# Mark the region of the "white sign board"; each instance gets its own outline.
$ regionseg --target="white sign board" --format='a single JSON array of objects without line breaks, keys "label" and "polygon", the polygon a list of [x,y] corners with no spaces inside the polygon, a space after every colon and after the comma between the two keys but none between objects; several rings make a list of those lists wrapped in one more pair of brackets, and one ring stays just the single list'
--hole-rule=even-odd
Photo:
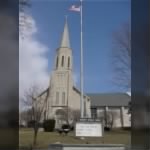
[{"label": "white sign board", "polygon": [[75,133],[76,131],[76,136],[85,137],[102,137],[103,135],[103,130],[102,123],[98,122],[80,122],[76,123],[76,128]]}]

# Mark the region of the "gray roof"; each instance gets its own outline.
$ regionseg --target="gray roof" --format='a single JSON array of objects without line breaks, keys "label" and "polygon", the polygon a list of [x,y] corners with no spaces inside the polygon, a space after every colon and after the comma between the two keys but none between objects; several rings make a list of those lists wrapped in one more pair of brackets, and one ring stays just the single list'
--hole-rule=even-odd
[{"label": "gray roof", "polygon": [[108,106],[128,106],[129,101],[131,101],[131,97],[128,94],[124,93],[101,93],[103,94],[99,93],[94,93],[96,94],[88,93],[90,94],[86,94],[91,98],[91,107],[95,107]]}]

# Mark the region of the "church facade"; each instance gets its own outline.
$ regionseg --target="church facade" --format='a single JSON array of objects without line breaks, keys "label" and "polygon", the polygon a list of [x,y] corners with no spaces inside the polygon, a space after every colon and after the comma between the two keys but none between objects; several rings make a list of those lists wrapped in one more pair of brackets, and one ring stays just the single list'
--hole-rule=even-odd
[{"label": "church facade", "polygon": [[[56,122],[56,126],[58,126],[59,122],[57,114],[60,110],[67,109],[76,110],[80,111],[80,94],[81,96],[80,90],[79,90],[74,86],[73,75],[73,59],[72,50],[70,46],[70,42],[68,24],[66,19],[62,36],[61,42],[59,47],[56,51],[55,61],[54,66],[54,68],[51,73],[50,78],[50,84],[48,88],[39,96],[41,97],[46,98],[46,102],[44,114],[44,118],[48,119],[53,118],[55,118]],[[92,117],[91,116],[91,103],[90,98],[86,95],[84,95],[84,116],[88,118]]]}]

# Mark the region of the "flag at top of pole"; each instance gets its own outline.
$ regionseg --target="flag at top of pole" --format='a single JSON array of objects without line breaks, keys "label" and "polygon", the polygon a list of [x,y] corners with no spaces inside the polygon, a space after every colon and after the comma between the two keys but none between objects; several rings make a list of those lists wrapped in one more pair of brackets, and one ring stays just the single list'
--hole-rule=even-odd
[{"label": "flag at top of pole", "polygon": [[82,32],[83,24],[82,26],[83,19],[82,21],[83,17],[83,12],[82,14],[83,9],[82,2],[84,0],[80,0],[80,5],[79,6],[75,5],[72,5],[69,10],[72,11],[76,12],[80,12],[80,18],[81,32],[80,31],[81,35],[80,33],[81,37],[81,54],[80,52],[81,57],[81,61],[80,64],[81,62],[80,67],[81,65],[80,70],[80,79],[81,93],[80,107],[81,111],[81,118],[83,118],[87,115],[85,114],[84,113],[84,103],[83,88],[83,84],[84,86],[83,79],[83,30]]},{"label": "flag at top of pole", "polygon": [[71,11],[81,12],[80,11],[80,6],[73,5],[68,9]]}]

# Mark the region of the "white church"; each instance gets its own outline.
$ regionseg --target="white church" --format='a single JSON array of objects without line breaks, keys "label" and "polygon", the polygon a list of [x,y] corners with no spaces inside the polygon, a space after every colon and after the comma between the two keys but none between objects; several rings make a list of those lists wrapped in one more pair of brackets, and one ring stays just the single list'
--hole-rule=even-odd
[{"label": "white church", "polygon": [[[57,123],[58,122],[57,117],[57,112],[62,109],[68,108],[74,110],[80,110],[80,96],[81,94],[79,90],[74,86],[73,75],[73,61],[72,50],[70,46],[70,42],[68,26],[67,19],[66,19],[62,36],[61,42],[59,47],[56,51],[55,64],[50,77],[50,85],[47,90],[43,91],[43,93],[39,96],[47,97],[47,102],[44,114],[45,118],[55,118]],[[84,95],[84,116],[88,118],[92,117],[91,116],[91,102],[90,98],[86,95]]]},{"label": "white church", "polygon": [[[54,68],[51,73],[50,80],[50,84],[48,88],[44,91],[41,93],[40,97],[46,98],[46,103],[44,111],[44,118],[47,119],[54,118],[56,121],[56,126],[58,126],[59,122],[59,120],[57,114],[58,111],[67,108],[69,108],[73,110],[80,110],[80,94],[81,96],[80,90],[75,87],[73,79],[73,59],[72,50],[70,44],[69,31],[68,26],[67,19],[66,19],[63,32],[61,41],[58,49],[56,49],[55,63]],[[112,95],[108,93],[108,95],[97,94],[89,93],[91,94],[84,95],[84,114],[85,118],[98,117],[100,112],[102,112],[102,115],[107,115],[107,113],[111,110],[116,111],[118,115],[117,114],[116,123],[114,120],[114,127],[129,127],[131,123],[130,120],[130,116],[128,113],[128,104],[130,100],[130,96],[126,94],[122,93],[118,95],[117,97],[118,93]]]}]

